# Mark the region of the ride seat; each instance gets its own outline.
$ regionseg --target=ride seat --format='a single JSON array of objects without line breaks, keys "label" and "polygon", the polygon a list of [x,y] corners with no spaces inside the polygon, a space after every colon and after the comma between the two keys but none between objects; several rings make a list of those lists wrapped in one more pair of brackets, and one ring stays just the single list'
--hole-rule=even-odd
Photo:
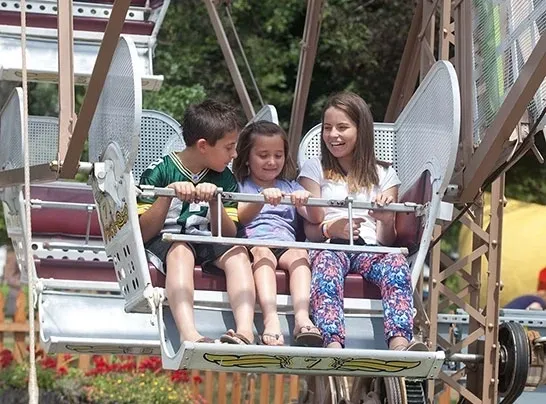
[{"label": "ride seat", "polygon": [[[73,23],[74,30],[79,31],[104,32],[108,23],[108,19],[85,17],[80,17],[74,16]],[[57,16],[49,14],[41,14],[27,13],[27,24],[29,27],[40,28],[57,29]],[[125,21],[122,29],[122,33],[133,35],[151,35],[154,27],[154,23],[149,21],[130,21]],[[0,25],[19,26],[21,22],[20,12],[0,12]]]},{"label": "ride seat", "polygon": [[[32,81],[56,82],[58,78],[57,45],[58,38],[57,29],[57,2],[49,0],[28,0],[26,10],[27,59],[28,79]],[[114,0],[93,0],[73,2],[74,69],[75,85],[87,84],[93,68],[101,41],[112,12]],[[138,63],[142,73],[142,87],[147,90],[159,90],[164,77],[154,75],[152,61],[158,33],[169,5],[169,0],[156,0],[152,1],[132,0],[121,32],[132,39],[138,50]],[[4,56],[0,62],[0,80],[19,81],[22,67],[20,43],[19,39],[21,22],[20,5],[19,0],[5,0],[0,3],[0,53]]]}]

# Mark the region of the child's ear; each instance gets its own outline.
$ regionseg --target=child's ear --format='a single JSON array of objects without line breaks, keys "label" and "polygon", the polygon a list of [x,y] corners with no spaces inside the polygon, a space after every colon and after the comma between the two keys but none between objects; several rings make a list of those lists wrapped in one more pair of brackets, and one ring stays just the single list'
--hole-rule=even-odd
[{"label": "child's ear", "polygon": [[208,145],[208,143],[205,139],[201,138],[202,139],[197,140],[196,145],[198,150],[202,152],[205,152]]}]

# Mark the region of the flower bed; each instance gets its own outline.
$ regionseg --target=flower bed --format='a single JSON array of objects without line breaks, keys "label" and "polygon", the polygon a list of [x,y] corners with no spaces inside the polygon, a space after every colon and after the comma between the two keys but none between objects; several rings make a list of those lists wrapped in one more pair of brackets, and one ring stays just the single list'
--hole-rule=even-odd
[{"label": "flower bed", "polygon": [[[69,355],[63,355],[62,366],[58,366],[57,361],[54,357],[44,355],[42,351],[38,351],[36,371],[40,393],[40,403],[88,403],[105,404],[197,403],[205,403],[200,396],[192,397],[192,384],[201,382],[200,376],[196,376],[192,379],[189,373],[183,370],[173,371],[165,371],[161,369],[161,359],[156,357],[146,357],[137,364],[136,358],[131,356],[119,356],[115,357],[93,356],[91,368],[85,372],[72,366],[73,358]],[[15,363],[11,350],[2,350],[0,354],[0,402],[7,404],[27,403],[28,363]]]}]

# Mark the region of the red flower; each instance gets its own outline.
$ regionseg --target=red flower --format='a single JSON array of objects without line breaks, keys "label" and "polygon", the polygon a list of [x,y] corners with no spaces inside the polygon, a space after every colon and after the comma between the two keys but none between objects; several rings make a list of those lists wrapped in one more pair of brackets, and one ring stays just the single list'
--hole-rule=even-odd
[{"label": "red flower", "polygon": [[176,383],[177,382],[185,383],[189,382],[190,378],[188,372],[185,370],[180,370],[173,371],[170,377],[171,381]]},{"label": "red flower", "polygon": [[61,367],[60,366],[58,370],[57,368],[57,375],[59,376],[63,376],[67,374],[68,372],[66,367],[62,366]]},{"label": "red flower", "polygon": [[56,360],[53,358],[49,356],[44,358],[43,358],[41,362],[40,362],[42,367],[45,369],[55,369],[57,364]]},{"label": "red flower", "polygon": [[199,384],[203,381],[200,375],[196,375],[194,376],[193,377],[193,381],[195,384]]},{"label": "red flower", "polygon": [[1,351],[0,352],[0,369],[6,368],[11,365],[14,359],[13,355],[10,350],[5,349]]},{"label": "red flower", "polygon": [[140,362],[138,370],[141,371],[149,370],[153,372],[158,372],[162,370],[161,357],[157,357],[153,356],[155,357],[148,357]]}]

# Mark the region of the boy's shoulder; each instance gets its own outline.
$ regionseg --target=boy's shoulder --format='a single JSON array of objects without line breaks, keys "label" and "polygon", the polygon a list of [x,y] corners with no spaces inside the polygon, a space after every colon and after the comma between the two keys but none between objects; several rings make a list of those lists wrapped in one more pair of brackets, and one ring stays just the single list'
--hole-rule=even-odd
[{"label": "boy's shoulder", "polygon": [[206,182],[214,184],[222,188],[226,184],[237,184],[237,180],[236,180],[234,175],[230,169],[227,167],[221,172],[215,171],[209,168],[206,175],[198,182]]}]

